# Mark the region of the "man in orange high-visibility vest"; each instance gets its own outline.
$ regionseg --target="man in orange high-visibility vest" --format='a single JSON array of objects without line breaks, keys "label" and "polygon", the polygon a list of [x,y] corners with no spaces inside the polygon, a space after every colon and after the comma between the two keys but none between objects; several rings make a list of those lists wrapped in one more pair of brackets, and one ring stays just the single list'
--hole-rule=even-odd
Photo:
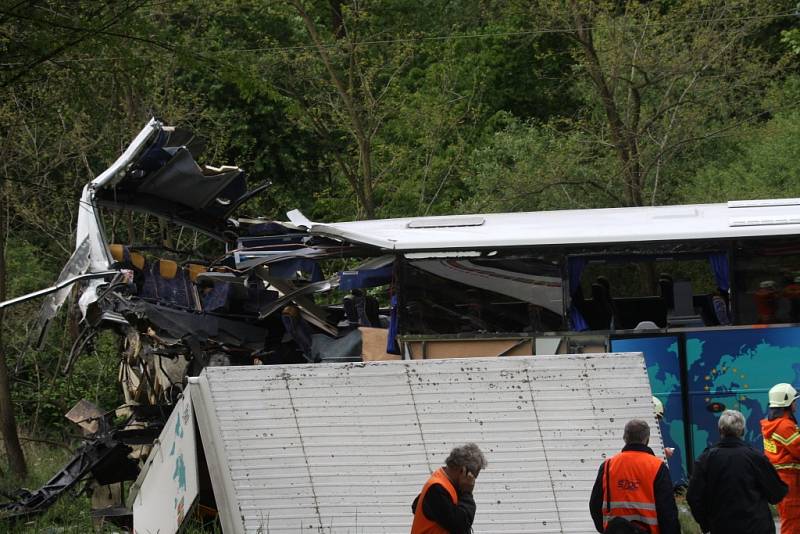
[{"label": "man in orange high-visibility vest", "polygon": [[657,457],[648,446],[650,434],[649,425],[644,420],[634,419],[626,424],[623,438],[626,445],[621,452],[604,462],[600,468],[590,497],[589,508],[597,531],[603,533],[625,533],[680,534],[677,507],[674,499],[672,485],[666,463]]},{"label": "man in orange high-visibility vest", "polygon": [[476,508],[472,493],[477,476],[487,464],[486,459],[477,445],[472,442],[462,446],[454,448],[446,460],[445,466],[436,470],[424,485],[420,493],[412,504],[413,520],[410,534],[469,534],[474,518]]},{"label": "man in orange high-visibility vest", "polygon": [[772,387],[768,393],[769,409],[767,418],[761,420],[761,428],[765,455],[775,468],[779,476],[788,487],[788,494],[776,505],[780,518],[780,534],[800,534],[800,431],[795,415],[797,405],[798,393],[792,385],[787,383],[779,383]]}]

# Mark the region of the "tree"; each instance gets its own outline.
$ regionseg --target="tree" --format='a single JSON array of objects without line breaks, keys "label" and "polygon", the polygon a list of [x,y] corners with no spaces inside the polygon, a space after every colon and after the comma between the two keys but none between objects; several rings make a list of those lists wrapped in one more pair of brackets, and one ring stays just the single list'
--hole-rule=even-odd
[{"label": "tree", "polygon": [[755,37],[759,31],[786,14],[790,3],[737,1],[663,4],[648,2],[579,2],[571,0],[566,10],[549,6],[549,22],[573,28],[567,35],[575,42],[575,57],[579,67],[576,83],[586,102],[586,108],[575,124],[584,134],[585,142],[593,148],[597,158],[614,157],[617,187],[625,205],[656,204],[668,199],[675,185],[670,178],[670,164],[677,158],[690,152],[704,142],[751,118],[759,111],[753,107],[753,95],[760,94],[781,66],[772,62]]},{"label": "tree", "polygon": [[[327,37],[323,37],[322,30],[301,0],[287,0],[302,20],[317,58],[324,69],[319,79],[327,78],[329,85],[310,84],[319,91],[315,103],[307,90],[311,77],[304,75],[305,87],[296,86],[288,89],[319,134],[329,138],[337,130],[345,130],[355,142],[355,150],[346,158],[347,153],[334,155],[337,165],[356,197],[361,214],[368,219],[376,216],[375,190],[376,172],[374,168],[373,142],[391,111],[386,97],[407,65],[411,54],[410,49],[401,44],[378,47],[364,46],[363,41],[368,39],[370,15],[367,7],[358,1],[346,6],[343,2],[331,2],[332,12],[330,27],[325,30]],[[305,62],[313,71],[315,62]],[[384,34],[393,35],[383,27]]]},{"label": "tree", "polygon": [[[66,4],[58,2],[22,2],[0,9],[0,92],[0,170],[0,301],[7,297],[7,288],[28,273],[9,271],[8,259],[15,252],[8,248],[25,242],[36,243],[38,268],[46,265],[53,269],[48,277],[36,280],[38,289],[55,279],[58,269],[71,252],[75,203],[83,184],[112,159],[131,135],[146,119],[147,100],[135,95],[135,83],[145,84],[153,80],[146,68],[137,78],[142,62],[135,60],[138,46],[168,49],[149,38],[127,32],[125,26],[150,28],[147,24],[132,24],[142,3],[127,1],[102,3],[83,1]],[[24,393],[13,386],[28,376],[27,366],[18,365],[13,375],[8,366],[25,344],[25,325],[33,310],[26,307],[27,315],[14,310],[0,312],[0,428],[11,471],[22,478],[27,471],[17,429],[15,403]],[[40,356],[54,376],[68,333],[55,332],[55,346],[49,344]],[[40,372],[38,356],[33,354],[37,384]],[[52,350],[54,358],[45,357]],[[62,404],[71,400],[60,398]]]},{"label": "tree", "polygon": [[[6,310],[0,310],[0,426],[10,469],[17,477],[22,478],[27,475],[27,467],[17,432],[16,421],[11,394],[11,387],[5,347],[3,343],[3,322]],[[4,181],[0,185],[0,301],[6,300],[6,241],[8,212],[7,208]]]},{"label": "tree", "polygon": [[800,151],[800,112],[797,108],[797,103],[800,98],[800,77],[795,75],[774,84],[768,93],[762,105],[771,112],[769,120],[743,126],[729,136],[716,140],[713,150],[694,176],[682,184],[678,191],[687,201],[696,198],[719,202],[763,198],[785,198],[800,197],[800,169],[797,165],[797,156]]}]

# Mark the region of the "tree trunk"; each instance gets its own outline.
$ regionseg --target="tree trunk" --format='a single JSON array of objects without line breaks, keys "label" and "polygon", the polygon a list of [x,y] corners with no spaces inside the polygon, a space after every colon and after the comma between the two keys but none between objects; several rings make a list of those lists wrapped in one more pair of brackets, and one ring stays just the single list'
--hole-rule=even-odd
[{"label": "tree trunk", "polygon": [[[593,41],[591,22],[582,14],[581,9],[577,2],[573,0],[571,4],[574,16],[575,30],[575,38],[582,47],[587,60],[586,66],[589,77],[596,89],[606,115],[610,135],[621,167],[620,171],[624,184],[624,193],[626,204],[630,206],[638,206],[642,204],[642,167],[634,129],[629,125],[625,123],[620,112],[612,91],[609,86]],[[633,122],[638,125],[638,119],[640,102],[637,93],[634,104]]]},{"label": "tree trunk", "polygon": [[[315,48],[329,75],[332,85],[341,99],[349,119],[351,132],[356,141],[359,153],[360,167],[360,183],[353,184],[355,193],[367,219],[375,218],[375,207],[373,185],[371,153],[371,136],[359,109],[353,99],[353,95],[336,70],[313,20],[303,7],[299,0],[287,0],[294,7],[302,19]],[[333,1],[332,6],[337,3]]]},{"label": "tree trunk", "polygon": [[[21,479],[27,475],[26,463],[18,435],[11,394],[11,387],[8,367],[5,355],[5,348],[2,341],[4,309],[0,313],[0,435],[2,435],[9,464],[10,471]],[[5,258],[7,223],[7,210],[4,184],[0,184],[0,301],[6,300],[6,263]]]}]

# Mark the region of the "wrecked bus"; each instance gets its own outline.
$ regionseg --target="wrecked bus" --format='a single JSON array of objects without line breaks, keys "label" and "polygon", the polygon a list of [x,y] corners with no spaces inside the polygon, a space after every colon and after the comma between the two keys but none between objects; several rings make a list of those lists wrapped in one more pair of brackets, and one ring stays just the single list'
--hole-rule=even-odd
[{"label": "wrecked bus", "polygon": [[[741,201],[716,204],[406,218],[322,224],[291,211],[286,222],[241,216],[237,210],[267,185],[249,189],[245,173],[239,167],[198,165],[199,145],[190,133],[151,120],[115,163],[85,187],[81,198],[75,250],[55,285],[32,296],[48,294],[36,326],[39,338],[75,286],[76,304],[81,309],[83,330],[68,359],[66,371],[97,332],[110,328],[120,337],[120,382],[126,403],[117,413],[127,417],[121,426],[99,425],[94,444],[76,465],[56,476],[50,487],[67,487],[89,473],[105,485],[133,479],[188,380],[208,367],[408,359],[424,359],[606,352],[644,352],[652,390],[666,406],[662,429],[665,445],[677,449],[669,464],[675,484],[685,481],[693,459],[716,437],[716,414],[729,407],[741,410],[748,419],[747,440],[759,447],[757,420],[764,415],[767,389],[777,381],[799,382],[793,354],[800,344],[800,251],[795,242],[800,229],[800,199]],[[50,502],[55,492],[47,489],[5,507],[24,513]],[[119,210],[135,214],[123,225]],[[125,464],[125,469],[103,470],[101,466]],[[130,220],[146,231],[127,231]]]}]

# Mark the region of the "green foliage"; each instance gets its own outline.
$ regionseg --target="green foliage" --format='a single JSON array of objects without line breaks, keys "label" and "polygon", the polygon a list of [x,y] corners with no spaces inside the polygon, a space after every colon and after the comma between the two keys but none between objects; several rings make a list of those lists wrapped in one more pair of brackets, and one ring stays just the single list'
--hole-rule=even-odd
[{"label": "green foliage", "polygon": [[792,77],[771,89],[766,100],[770,108],[779,110],[766,121],[733,129],[727,138],[713,145],[714,150],[709,152],[705,164],[680,190],[682,197],[687,199],[700,198],[710,201],[723,201],[762,198],[786,198],[800,196],[800,170],[796,164],[800,155],[800,112],[796,107],[797,98],[800,94],[800,78]]},{"label": "green foliage", "polygon": [[795,55],[800,54],[800,29],[794,29],[790,30],[786,30],[781,33],[781,42],[787,46]]},{"label": "green foliage", "polygon": [[679,498],[678,500],[679,508],[679,522],[682,534],[703,534],[699,526],[694,520],[684,500]]},{"label": "green foliage", "polygon": [[621,193],[614,189],[613,167],[606,159],[589,154],[579,135],[557,129],[553,126],[534,123],[521,123],[511,118],[505,129],[493,135],[486,145],[475,150],[471,157],[471,175],[468,181],[472,191],[461,210],[467,212],[500,211],[527,211],[573,207],[599,207],[619,204]]},{"label": "green foliage", "polygon": [[[0,522],[0,529],[8,527],[9,534],[18,534],[34,532],[49,532],[82,533],[92,531],[89,500],[87,496],[67,495],[61,499],[44,514],[11,522]],[[71,456],[70,452],[64,448],[33,441],[25,441],[23,447],[28,460],[29,474],[25,480],[17,480],[12,477],[0,477],[0,490],[10,494],[21,487],[38,488],[50,479],[56,471],[62,468]]]},{"label": "green foliage", "polygon": [[[386,217],[463,212],[531,210],[622,205],[630,201],[601,98],[588,75],[590,63],[574,32],[576,13],[593,20],[594,43],[613,97],[627,125],[635,126],[642,166],[641,201],[695,202],[766,196],[797,196],[797,77],[780,78],[797,67],[796,57],[775,53],[796,36],[788,20],[769,18],[781,8],[771,3],[734,1],[718,4],[597,3],[593,9],[575,13],[567,4],[460,0],[449,2],[403,0],[334,3],[319,1],[302,3],[321,40],[315,43],[296,6],[255,1],[183,1],[149,5],[44,2],[48,9],[15,12],[1,21],[4,97],[0,102],[0,158],[10,222],[8,293],[12,297],[51,284],[72,248],[76,201],[83,183],[106,167],[153,112],[168,121],[201,132],[208,146],[203,160],[212,164],[237,163],[249,172],[251,183],[271,180],[270,190],[244,207],[244,213],[283,218],[284,211],[298,207],[316,220],[342,220],[365,214],[356,189],[368,182],[376,216]],[[53,324],[42,352],[27,350],[30,322],[39,302],[12,309],[7,315],[6,342],[15,380],[14,397],[23,425],[33,432],[65,432],[62,413],[84,395],[111,410],[118,400],[114,382],[118,353],[111,338],[98,341],[96,352],[80,358],[70,378],[58,375],[76,333],[75,318],[61,317]],[[367,151],[359,146],[353,116],[345,113],[347,96],[366,127]],[[126,224],[114,217],[108,220],[116,240],[125,238]],[[332,83],[331,71],[345,83],[344,94]],[[363,169],[364,154],[371,158],[370,174]]]},{"label": "green foliage", "polygon": [[778,13],[786,13],[789,3],[737,1],[725,2],[683,2],[673,3],[627,2],[572,3],[568,9],[559,4],[546,4],[542,14],[549,24],[558,23],[573,29],[576,80],[571,86],[583,101],[572,128],[599,157],[607,156],[614,165],[605,175],[613,177],[626,205],[670,203],[681,167],[693,159],[696,145],[719,134],[719,125],[754,113],[764,89],[787,65],[771,56],[773,40],[760,39]]},{"label": "green foliage", "polygon": [[[285,210],[300,208],[312,219],[330,221],[366,216],[365,197],[373,198],[373,216],[386,217],[468,212],[532,210],[800,196],[798,37],[793,1],[657,2],[532,2],[516,0],[392,0],[272,2],[257,0],[183,0],[161,3],[44,0],[10,7],[0,20],[0,213],[8,222],[8,295],[15,296],[52,284],[73,246],[77,202],[82,186],[109,165],[152,114],[203,135],[207,146],[202,162],[241,165],[253,184],[271,180],[269,191],[245,205],[243,213],[284,219]],[[83,396],[109,410],[121,402],[115,375],[119,356],[114,335],[103,336],[66,378],[59,373],[77,333],[76,318],[65,313],[54,321],[41,352],[28,349],[30,322],[41,302],[33,302],[8,310],[2,338],[12,371],[14,400],[23,430],[33,436],[71,436],[62,413]],[[577,36],[581,16],[592,30],[593,49],[609,94],[600,92],[590,53]],[[125,221],[114,215],[107,220],[114,239],[127,238]],[[610,121],[609,104],[616,110],[621,126]]]},{"label": "green foliage", "polygon": [[[59,500],[42,515],[16,521],[10,525],[9,534],[49,533],[80,534],[95,531],[92,522],[90,501],[88,497],[67,494]],[[118,532],[120,529],[109,526],[101,529],[100,533],[107,533]]]}]

